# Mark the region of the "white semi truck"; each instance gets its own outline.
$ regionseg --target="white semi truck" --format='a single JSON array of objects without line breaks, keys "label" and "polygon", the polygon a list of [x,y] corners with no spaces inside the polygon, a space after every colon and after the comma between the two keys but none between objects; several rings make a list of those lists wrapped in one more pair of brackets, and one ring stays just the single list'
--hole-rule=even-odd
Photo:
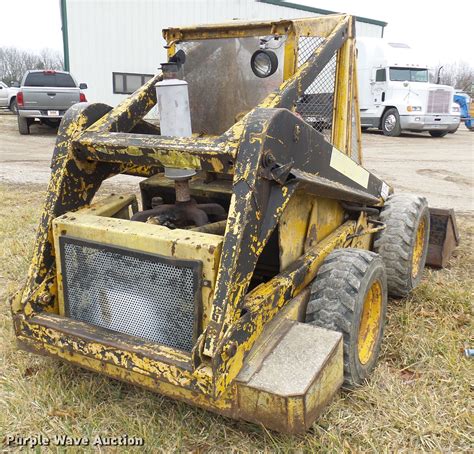
[{"label": "white semi truck", "polygon": [[390,43],[383,39],[373,38],[357,38],[358,58],[357,62],[358,70],[359,99],[362,129],[379,128],[386,136],[399,136],[402,131],[422,132],[427,131],[434,137],[442,137],[458,128],[460,120],[459,109],[453,103],[454,88],[448,86],[429,83],[429,76],[428,65],[421,63],[421,59],[417,55],[408,45],[400,43]]}]

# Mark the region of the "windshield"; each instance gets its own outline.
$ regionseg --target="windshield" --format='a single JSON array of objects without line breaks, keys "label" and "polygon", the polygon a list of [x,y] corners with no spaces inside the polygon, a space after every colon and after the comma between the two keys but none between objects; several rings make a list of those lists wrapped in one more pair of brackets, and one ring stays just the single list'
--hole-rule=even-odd
[{"label": "windshield", "polygon": [[422,82],[428,82],[428,69],[399,68],[395,68],[391,67],[389,73],[390,71],[390,81],[401,81]]}]

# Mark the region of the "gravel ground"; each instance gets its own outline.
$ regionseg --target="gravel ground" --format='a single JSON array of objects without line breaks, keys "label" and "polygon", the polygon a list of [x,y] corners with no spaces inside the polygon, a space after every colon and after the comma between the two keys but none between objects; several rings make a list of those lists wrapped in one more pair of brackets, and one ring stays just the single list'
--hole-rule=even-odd
[{"label": "gravel ground", "polygon": [[[474,141],[474,134],[470,132],[462,125],[455,134],[449,134],[443,138],[433,138],[426,133],[420,134],[405,134],[398,138],[386,137],[377,131],[364,133],[362,137],[363,141],[364,161],[367,168],[394,186],[397,191],[418,193],[426,196],[431,207],[453,208],[459,213],[474,213],[474,207]],[[17,129],[16,117],[3,112],[0,116],[0,182],[44,184],[49,180],[49,164],[55,140],[55,130],[46,126],[34,125],[30,136],[20,136]],[[130,186],[136,184],[136,177],[118,176],[109,181],[108,185]]]}]

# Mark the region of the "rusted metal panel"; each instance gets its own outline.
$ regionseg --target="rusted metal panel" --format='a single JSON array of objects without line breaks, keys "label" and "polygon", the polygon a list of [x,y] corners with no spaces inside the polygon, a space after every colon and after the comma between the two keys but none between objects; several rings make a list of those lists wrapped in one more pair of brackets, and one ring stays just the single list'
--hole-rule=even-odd
[{"label": "rusted metal panel", "polygon": [[446,266],[454,250],[459,244],[460,238],[457,227],[454,210],[452,209],[444,209],[430,208],[430,230],[428,252],[426,264],[433,267],[442,268]]},{"label": "rusted metal panel", "polygon": [[[252,359],[258,366],[251,375],[245,374],[236,378],[239,414],[244,419],[264,423],[266,427],[283,432],[301,433],[307,430],[324,407],[333,397],[343,382],[343,367],[342,334],[295,322],[286,320],[279,328],[283,332],[278,342],[270,352],[263,351]],[[272,335],[278,336],[279,332]]]}]

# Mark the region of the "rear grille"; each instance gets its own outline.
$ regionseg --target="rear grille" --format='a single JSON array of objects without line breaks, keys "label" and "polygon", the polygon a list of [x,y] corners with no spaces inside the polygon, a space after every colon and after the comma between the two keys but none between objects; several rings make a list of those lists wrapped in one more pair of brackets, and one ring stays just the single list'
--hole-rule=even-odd
[{"label": "rear grille", "polygon": [[200,261],[180,260],[118,247],[62,236],[60,240],[60,250],[63,279],[65,316],[117,332],[137,337],[190,352],[198,334],[202,266]]},{"label": "rear grille", "polygon": [[447,90],[439,89],[429,91],[428,100],[427,113],[435,113],[444,114],[449,113],[449,108],[451,100],[451,92]]}]

